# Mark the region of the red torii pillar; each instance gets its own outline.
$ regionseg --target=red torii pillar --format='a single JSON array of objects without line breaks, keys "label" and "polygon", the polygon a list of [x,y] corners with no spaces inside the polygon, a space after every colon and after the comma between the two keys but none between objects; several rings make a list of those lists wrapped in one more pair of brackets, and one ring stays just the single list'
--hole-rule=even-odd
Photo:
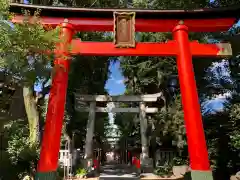
[{"label": "red torii pillar", "polygon": [[188,36],[188,27],[182,24],[179,24],[174,28],[173,33],[174,40],[178,43],[178,48],[177,63],[181,94],[184,114],[185,123],[187,138],[189,157],[190,157],[191,175],[193,180],[213,180],[213,178],[209,163],[208,154],[203,127],[201,111],[197,91],[193,66],[192,62],[192,58]]},{"label": "red torii pillar", "polygon": [[43,138],[41,146],[40,158],[38,164],[36,178],[36,180],[51,180],[56,179],[56,173],[58,166],[58,160],[60,145],[61,134],[63,121],[66,98],[66,94],[68,83],[68,75],[70,63],[68,48],[71,41],[74,33],[74,29],[72,25],[66,22],[61,24],[61,30],[60,35],[61,41],[57,48],[57,52],[54,63],[54,70],[52,80],[52,85],[51,89],[48,103],[48,107],[45,125]]}]

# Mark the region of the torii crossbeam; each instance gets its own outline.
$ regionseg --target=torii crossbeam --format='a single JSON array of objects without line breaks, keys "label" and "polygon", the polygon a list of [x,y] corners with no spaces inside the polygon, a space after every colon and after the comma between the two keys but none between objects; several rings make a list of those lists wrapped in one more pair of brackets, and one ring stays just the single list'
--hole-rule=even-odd
[{"label": "torii crossbeam", "polygon": [[[202,122],[202,119],[192,63],[192,56],[205,57],[223,57],[232,55],[231,45],[227,43],[219,44],[201,44],[197,42],[190,42],[188,38],[188,32],[207,32],[226,31],[238,20],[240,9],[239,5],[230,8],[212,9],[182,10],[147,10],[125,9],[99,9],[77,8],[55,7],[40,6],[19,4],[11,4],[10,9],[15,15],[12,21],[15,23],[22,23],[24,17],[21,14],[23,8],[29,10],[32,15],[37,9],[41,9],[41,21],[43,25],[55,27],[60,25],[62,28],[61,38],[65,38],[65,43],[61,43],[55,53],[59,55],[68,55],[75,54],[101,56],[176,56],[183,107],[191,169],[191,175],[193,180],[211,180],[213,179],[210,167]],[[55,175],[58,165],[58,154],[60,146],[60,141],[68,78],[69,64],[71,61],[57,57],[55,61],[55,65],[61,64],[66,69],[59,68],[54,76],[48,104],[48,109],[38,168],[38,172],[37,179],[41,180],[46,179],[50,180],[55,179]],[[112,31],[116,34],[114,43],[108,42],[82,42],[79,40],[71,40],[76,31]],[[173,36],[173,40],[165,43],[136,43],[134,40],[134,32],[172,32]],[[129,32],[124,36],[118,33],[118,30],[122,28]],[[120,45],[128,46],[132,48],[116,48],[116,44],[119,45],[119,39],[121,39]],[[124,21],[118,20],[117,13],[126,16]],[[72,45],[71,51],[66,47]],[[127,38],[127,43],[122,40]],[[127,15],[133,15],[129,16],[126,20]]]}]

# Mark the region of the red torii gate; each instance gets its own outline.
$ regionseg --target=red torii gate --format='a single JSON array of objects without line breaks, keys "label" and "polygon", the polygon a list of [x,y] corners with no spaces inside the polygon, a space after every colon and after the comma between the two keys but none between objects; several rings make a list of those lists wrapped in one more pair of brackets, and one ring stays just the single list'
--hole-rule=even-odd
[{"label": "red torii gate", "polygon": [[[31,14],[38,9],[41,9],[41,21],[43,25],[54,27],[61,25],[61,38],[66,39],[57,48],[55,53],[59,55],[69,56],[72,54],[76,54],[96,56],[176,56],[184,114],[187,136],[188,147],[193,180],[211,180],[213,179],[210,167],[204,132],[202,123],[202,119],[197,91],[192,62],[192,56],[199,57],[207,57],[232,56],[231,45],[227,43],[213,44],[201,44],[195,41],[190,42],[188,38],[188,32],[206,32],[227,31],[237,20],[240,7],[213,9],[183,10],[146,10],[124,9],[99,9],[77,8],[53,7],[18,4],[13,3],[10,7],[10,11],[15,13],[13,20],[14,23],[22,23],[24,18],[21,14],[21,8],[29,10]],[[53,79],[49,100],[44,134],[41,148],[40,159],[38,165],[38,174],[36,179],[46,180],[55,179],[55,175],[58,165],[58,156],[60,145],[60,140],[68,79],[68,74],[70,61],[57,56],[55,60],[55,65],[61,65],[65,68],[58,68]],[[138,32],[172,32],[174,40],[163,43],[137,43],[131,44],[132,48],[116,48],[116,44],[109,42],[82,42],[78,39],[71,40],[76,31],[115,31],[116,26],[116,22],[112,15],[116,12],[131,14],[133,11],[137,18],[132,19],[132,27]],[[72,47],[69,53],[69,44]],[[130,38],[128,43],[133,39]]]}]

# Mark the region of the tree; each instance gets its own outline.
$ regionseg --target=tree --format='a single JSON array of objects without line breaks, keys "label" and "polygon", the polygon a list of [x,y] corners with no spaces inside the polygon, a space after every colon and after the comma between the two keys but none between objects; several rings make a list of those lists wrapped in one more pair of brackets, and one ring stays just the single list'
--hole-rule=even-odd
[{"label": "tree", "polygon": [[[240,52],[234,51],[234,56],[228,59],[221,60],[221,63],[216,63],[211,66],[207,71],[206,77],[208,84],[205,91],[205,99],[217,99],[216,96],[221,95],[223,101],[224,99],[223,109],[214,112],[210,111],[205,111],[204,116],[204,123],[206,135],[208,141],[209,153],[211,161],[212,166],[215,172],[216,179],[228,179],[230,175],[234,174],[238,171],[239,157],[238,151],[239,147],[239,139],[237,127],[239,126],[238,118],[239,100],[239,55]],[[228,32],[220,33],[213,33],[209,35],[209,39],[216,41],[214,42],[224,41],[228,41],[232,42],[236,37],[235,37],[239,32],[239,27],[235,25]],[[225,1],[217,1],[213,2],[213,6],[225,6],[227,5]],[[229,4],[233,4],[239,1],[230,1]],[[236,43],[232,44],[236,46]]]},{"label": "tree", "polygon": [[39,12],[36,12],[34,17],[34,22],[30,24],[28,20],[28,15],[25,11],[26,20],[21,24],[10,24],[11,18],[10,14],[8,10],[9,5],[9,1],[1,0],[0,3],[1,8],[1,12],[0,17],[1,17],[0,28],[1,37],[0,38],[0,55],[1,53],[0,62],[0,68],[4,70],[8,73],[8,77],[15,80],[14,86],[19,86],[23,88],[23,96],[29,127],[29,140],[33,146],[38,140],[39,118],[38,105],[40,99],[44,97],[46,93],[46,89],[43,89],[43,94],[34,94],[34,84],[39,81],[49,79],[51,72],[49,65],[52,57],[45,53],[48,50],[53,51],[56,42],[58,42],[57,33],[57,29],[49,31],[46,31],[39,21]]}]

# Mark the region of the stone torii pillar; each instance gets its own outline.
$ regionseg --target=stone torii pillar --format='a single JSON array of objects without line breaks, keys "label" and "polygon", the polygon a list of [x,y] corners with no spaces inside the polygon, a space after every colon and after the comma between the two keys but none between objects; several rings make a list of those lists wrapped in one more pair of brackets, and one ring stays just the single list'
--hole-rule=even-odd
[{"label": "stone torii pillar", "polygon": [[144,102],[140,102],[140,109],[139,114],[140,126],[141,138],[142,150],[141,159],[141,163],[143,166],[147,164],[145,163],[148,163],[149,157],[149,146],[147,134],[147,128],[148,124],[146,116],[146,107]]},{"label": "stone torii pillar", "polygon": [[86,137],[85,150],[85,155],[84,157],[86,161],[87,165],[88,168],[92,166],[93,160],[92,162],[93,158],[93,141],[95,121],[95,114],[96,102],[90,102],[89,117],[88,116],[87,129]]}]

